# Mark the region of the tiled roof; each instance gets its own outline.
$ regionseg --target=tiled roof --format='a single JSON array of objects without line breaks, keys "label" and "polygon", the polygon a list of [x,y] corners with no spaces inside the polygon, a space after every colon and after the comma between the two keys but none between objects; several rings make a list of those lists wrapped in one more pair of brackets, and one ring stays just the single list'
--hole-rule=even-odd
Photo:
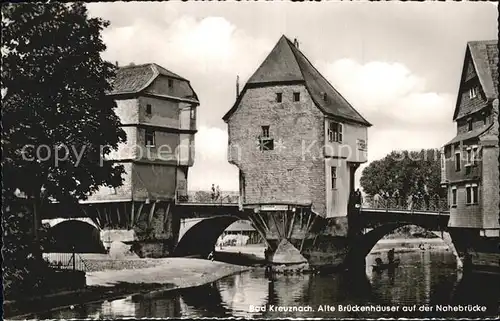
[{"label": "tiled roof", "polygon": [[468,132],[459,134],[452,139],[452,140],[445,144],[445,146],[463,141],[470,139],[477,138],[491,127],[491,126],[492,125],[484,127],[480,127]]},{"label": "tiled roof", "polygon": [[187,81],[187,80],[172,72],[154,63],[150,63],[146,64],[121,67],[117,70],[116,77],[112,83],[113,89],[109,94],[123,94],[140,92],[150,85],[158,75],[163,75],[169,77]]},{"label": "tiled roof", "polygon": [[[482,88],[488,101],[498,98],[498,79],[499,75],[498,70],[499,53],[498,48],[498,40],[490,40],[488,41],[471,41],[467,43],[465,59],[466,60],[469,53],[471,58]],[[458,99],[453,118],[455,120],[459,113],[460,98]],[[466,65],[467,61],[464,61],[464,66]],[[465,73],[465,66],[464,71]]]},{"label": "tiled roof", "polygon": [[250,86],[255,87],[261,85],[295,82],[304,83],[316,106],[326,114],[343,118],[363,124],[370,127],[372,125],[358,113],[347,101],[320,73],[297,47],[286,37],[282,36],[278,42],[264,61],[248,81],[239,98],[231,109],[224,117],[225,121],[235,111],[245,90]]}]

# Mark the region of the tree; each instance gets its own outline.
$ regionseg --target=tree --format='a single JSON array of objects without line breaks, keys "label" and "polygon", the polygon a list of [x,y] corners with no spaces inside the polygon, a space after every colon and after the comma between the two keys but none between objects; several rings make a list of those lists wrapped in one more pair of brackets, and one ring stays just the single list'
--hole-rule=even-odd
[{"label": "tree", "polygon": [[[100,33],[109,23],[99,18],[89,18],[86,7],[80,3],[67,4],[59,3],[2,4],[2,78],[1,82],[3,103],[2,112],[3,182],[2,189],[4,203],[14,202],[16,192],[21,192],[27,199],[33,216],[35,240],[38,240],[41,206],[48,201],[73,202],[83,199],[103,185],[116,188],[122,184],[123,167],[102,159],[126,140],[126,136],[114,111],[115,101],[106,94],[111,88],[111,83],[116,71],[114,65],[102,60],[100,55],[106,48],[100,37]],[[35,242],[34,252],[39,251],[39,243]]]},{"label": "tree", "polygon": [[443,191],[440,185],[440,167],[441,155],[439,150],[431,149],[418,151],[394,151],[381,160],[374,161],[363,170],[360,182],[363,189],[368,195],[383,194],[393,195],[397,192],[399,196],[404,198],[410,195],[421,193],[422,194],[436,195],[443,196]]}]

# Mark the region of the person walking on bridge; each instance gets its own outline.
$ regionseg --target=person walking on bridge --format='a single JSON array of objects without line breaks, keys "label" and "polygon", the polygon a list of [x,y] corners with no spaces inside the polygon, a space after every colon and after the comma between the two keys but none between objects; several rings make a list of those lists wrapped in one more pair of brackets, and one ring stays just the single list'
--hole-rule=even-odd
[{"label": "person walking on bridge", "polygon": [[387,254],[388,262],[390,264],[394,262],[395,251],[393,247],[391,250],[389,250]]}]

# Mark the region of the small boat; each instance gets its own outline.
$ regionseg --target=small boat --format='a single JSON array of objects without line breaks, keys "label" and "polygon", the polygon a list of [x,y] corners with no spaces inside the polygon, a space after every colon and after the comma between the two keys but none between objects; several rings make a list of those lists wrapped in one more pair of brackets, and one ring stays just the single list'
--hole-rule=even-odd
[{"label": "small boat", "polygon": [[372,270],[375,271],[382,271],[384,270],[398,267],[400,263],[400,259],[396,259],[392,262],[388,263],[382,263],[382,261],[380,260],[376,260],[377,264],[373,264],[372,266]]}]

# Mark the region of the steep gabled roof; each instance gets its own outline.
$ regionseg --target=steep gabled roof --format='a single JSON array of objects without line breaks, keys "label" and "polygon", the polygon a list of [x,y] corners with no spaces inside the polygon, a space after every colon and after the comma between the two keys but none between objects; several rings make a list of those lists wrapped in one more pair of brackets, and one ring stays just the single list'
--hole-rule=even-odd
[{"label": "steep gabled roof", "polygon": [[349,103],[321,74],[304,55],[288,38],[283,35],[267,57],[257,70],[249,79],[234,105],[223,118],[226,122],[233,112],[237,109],[244,94],[247,89],[274,84],[303,83],[306,87],[316,106],[327,115],[339,117],[359,123],[368,126],[372,125],[358,113]]},{"label": "steep gabled roof", "polygon": [[464,83],[468,59],[470,57],[482,88],[488,101],[498,98],[498,63],[499,59],[498,48],[498,40],[490,40],[488,41],[471,41],[467,43],[459,92],[453,117],[453,121],[458,118],[461,101],[461,95],[463,83]]},{"label": "steep gabled roof", "polygon": [[117,71],[116,78],[112,81],[113,90],[108,93],[112,95],[121,94],[128,94],[140,92],[148,87],[160,74],[168,77],[177,79],[183,81],[189,82],[189,81],[174,73],[154,63],[147,63],[149,64],[135,65],[120,67]]}]

